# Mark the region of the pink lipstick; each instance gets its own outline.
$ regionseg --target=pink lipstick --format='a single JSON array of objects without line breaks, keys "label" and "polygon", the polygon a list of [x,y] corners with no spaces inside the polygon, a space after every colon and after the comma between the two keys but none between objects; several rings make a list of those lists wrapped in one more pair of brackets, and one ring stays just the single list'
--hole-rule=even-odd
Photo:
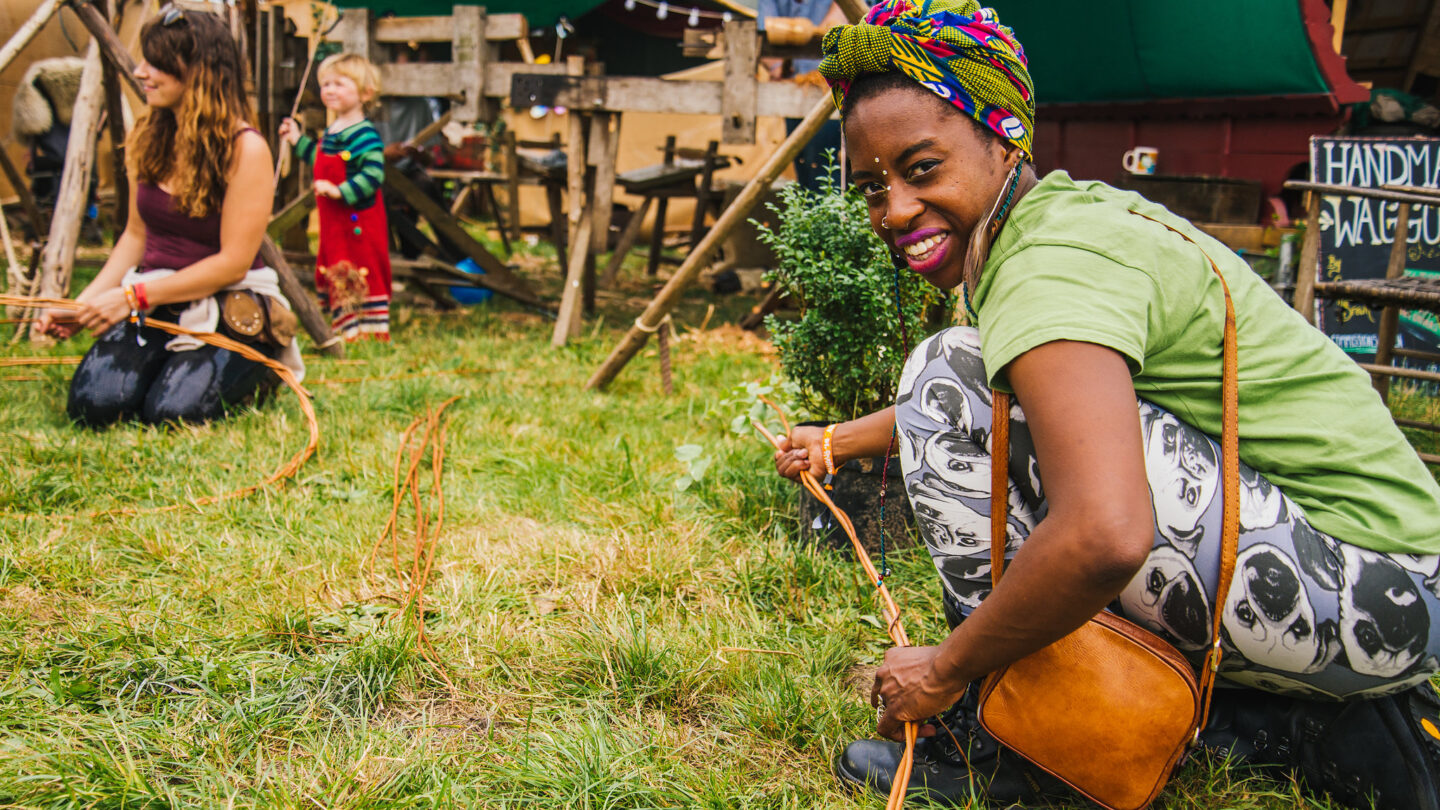
[{"label": "pink lipstick", "polygon": [[926,228],[902,235],[897,235],[895,243],[904,255],[911,270],[922,275],[935,271],[944,261],[950,250],[951,241],[949,231],[938,228]]}]

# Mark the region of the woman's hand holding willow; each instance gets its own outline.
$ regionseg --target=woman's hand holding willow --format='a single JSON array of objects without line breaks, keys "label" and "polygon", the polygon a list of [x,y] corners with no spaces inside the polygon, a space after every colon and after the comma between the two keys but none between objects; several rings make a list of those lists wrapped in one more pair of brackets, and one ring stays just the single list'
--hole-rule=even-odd
[{"label": "woman's hand holding willow", "polygon": [[[897,647],[887,650],[884,662],[876,672],[871,694],[871,705],[884,708],[878,719],[877,732],[880,736],[903,741],[903,723],[908,722],[922,722],[934,717],[952,706],[963,693],[964,683],[958,692],[938,681],[932,664],[940,653],[941,647]],[[934,725],[926,724],[919,729],[920,736],[933,736],[936,732]]]},{"label": "woman's hand holding willow", "polygon": [[788,437],[783,436],[778,439],[782,449],[776,451],[774,458],[777,471],[781,476],[796,481],[802,471],[808,470],[817,477],[824,477],[825,471],[822,453],[823,428],[815,426],[800,426],[793,428]]},{"label": "woman's hand holding willow", "polygon": [[131,311],[131,306],[122,288],[114,287],[101,292],[82,302],[84,306],[76,313],[76,319],[80,328],[87,329],[98,335],[126,319]]}]

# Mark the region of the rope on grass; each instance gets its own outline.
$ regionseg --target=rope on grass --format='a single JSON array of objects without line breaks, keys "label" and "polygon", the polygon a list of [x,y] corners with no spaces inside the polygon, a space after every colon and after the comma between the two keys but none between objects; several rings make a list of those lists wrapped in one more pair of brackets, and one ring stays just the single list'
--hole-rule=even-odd
[{"label": "rope on grass", "polygon": [[[287,462],[261,482],[224,493],[166,506],[143,508],[121,508],[91,512],[83,517],[128,516],[169,512],[188,507],[198,507],[247,496],[267,486],[281,482],[294,475],[316,450],[320,435],[318,421],[310,397],[289,368],[266,356],[249,346],[214,332],[197,332],[166,321],[147,319],[145,323],[169,334],[194,337],[204,343],[228,350],[271,369],[297,396],[307,424],[308,436],[306,445]],[[84,305],[70,299],[0,295],[0,305],[79,310]]]},{"label": "rope on grass", "polygon": [[[909,647],[910,642],[901,622],[899,609],[866,550],[859,540],[853,524],[847,514],[838,507],[810,472],[806,470],[800,472],[800,484],[831,511],[850,540],[856,555],[869,580],[875,587],[882,602],[882,614],[886,621],[887,634],[898,647]],[[913,769],[915,743],[918,737],[918,723],[907,721],[904,725],[905,739],[904,750],[897,772],[885,810],[898,810],[902,807]],[[770,399],[762,396],[758,398],[776,412],[787,434],[791,432],[790,425],[782,410]],[[751,420],[755,429],[779,451],[781,447],[778,439],[757,421]]]},{"label": "rope on grass", "polygon": [[[403,607],[413,620],[419,654],[452,690],[456,688],[444,669],[426,633],[424,615],[424,596],[433,567],[436,549],[444,520],[443,467],[447,427],[443,418],[445,410],[460,398],[457,394],[422,416],[416,417],[403,432],[397,449],[393,469],[392,509],[367,558],[364,567],[367,578],[373,577],[375,561],[388,538],[394,576],[399,582],[410,581]],[[415,514],[414,538],[411,545],[408,576],[400,557],[399,511],[407,493],[411,496]],[[427,512],[421,491],[419,467],[428,447],[431,461],[433,512]],[[423,422],[425,430],[418,432]]]}]

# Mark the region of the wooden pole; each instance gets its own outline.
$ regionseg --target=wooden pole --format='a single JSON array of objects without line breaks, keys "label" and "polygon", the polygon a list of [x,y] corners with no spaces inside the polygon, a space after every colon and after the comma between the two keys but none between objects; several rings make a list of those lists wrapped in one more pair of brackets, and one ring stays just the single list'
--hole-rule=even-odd
[{"label": "wooden pole", "polygon": [[[594,224],[591,220],[592,207],[585,204],[585,188],[588,165],[587,132],[598,135],[600,113],[587,115],[571,108],[568,122],[566,211],[568,224],[567,233],[567,251],[564,257],[565,279],[561,293],[559,315],[552,338],[552,346],[564,346],[571,335],[579,331],[582,323],[582,305],[585,265],[592,253],[591,236]],[[567,75],[580,76],[584,74],[584,58],[570,55],[566,60]]]},{"label": "wooden pole", "polygon": [[[1386,280],[1392,280],[1402,278],[1406,268],[1408,248],[1408,233],[1411,204],[1400,203],[1394,227],[1394,236],[1387,264]],[[1390,366],[1393,361],[1393,350],[1398,330],[1399,306],[1387,306],[1382,309],[1378,325],[1377,346],[1374,364],[1378,366]],[[1383,402],[1388,402],[1390,377],[1384,374],[1373,377],[1373,384]]]},{"label": "wooden pole", "polygon": [[[592,120],[590,149],[592,160],[596,167],[591,209],[593,219],[590,243],[590,254],[582,286],[585,315],[593,315],[595,310],[595,258],[607,249],[613,212],[613,199],[616,180],[616,163],[618,155],[620,113],[597,113]],[[615,126],[612,133],[611,128],[612,122]]]},{"label": "wooden pole", "polygon": [[581,329],[582,321],[582,303],[581,288],[588,254],[588,246],[594,219],[586,210],[581,218],[572,243],[559,313],[552,336],[552,346],[559,347],[564,346],[570,337]]},{"label": "wooden pole", "polygon": [[38,240],[49,229],[48,218],[42,213],[31,192],[28,184],[14,165],[6,149],[0,146],[0,169],[16,193],[29,221],[33,238]]},{"label": "wooden pole", "polygon": [[[115,223],[117,232],[123,232],[128,219],[129,191],[128,172],[125,155],[126,134],[124,116],[124,102],[117,71],[112,59],[103,59],[102,64],[102,78],[104,86],[106,108],[108,112],[108,129],[111,145],[113,185],[115,196]],[[120,4],[113,0],[108,3],[108,16],[118,23]]]},{"label": "wooden pole", "polygon": [[[566,148],[567,168],[566,209],[568,226],[566,239],[568,252],[586,251],[589,245],[579,243],[576,239],[584,206],[584,180],[586,172],[586,116],[577,110],[568,111],[568,132]],[[572,56],[566,59],[567,76],[581,76],[584,72],[584,61],[582,57]],[[570,263],[567,256],[566,267]]]},{"label": "wooden pole", "polygon": [[1319,219],[1321,195],[1313,191],[1308,193],[1306,231],[1303,240],[1296,277],[1296,287],[1293,299],[1293,307],[1310,324],[1315,325],[1314,298],[1314,288],[1318,271],[1320,234]]},{"label": "wooden pole", "polygon": [[510,228],[512,241],[518,244],[522,238],[519,183],[520,173],[517,150],[517,138],[515,132],[507,129],[503,136],[507,177],[506,186],[507,190],[506,201],[508,213],[508,223]]},{"label": "wooden pole", "polygon": [[260,255],[265,264],[276,271],[281,291],[289,302],[301,323],[323,353],[336,357],[343,357],[346,350],[342,341],[336,340],[328,320],[301,284],[273,239],[267,234],[261,241]]},{"label": "wooden pole", "polygon": [[[3,243],[4,256],[7,263],[7,292],[12,295],[23,296],[28,293],[28,280],[19,264],[5,214],[0,209],[0,243]],[[7,318],[15,318],[19,316],[19,307],[13,306],[7,306],[5,310]]]},{"label": "wooden pole", "polygon": [[99,46],[104,57],[110,64],[118,76],[126,80],[135,94],[144,99],[144,92],[139,81],[133,74],[135,62],[103,14],[89,2],[74,2],[71,7]]},{"label": "wooden pole", "polygon": [[434,121],[424,127],[411,138],[403,143],[405,147],[423,148],[424,143],[441,132],[450,122],[453,116],[453,111],[447,111]]},{"label": "wooden pole", "polygon": [[648,214],[654,201],[653,197],[645,196],[636,212],[632,216],[619,238],[616,247],[600,280],[600,284],[607,289],[613,287],[624,260],[633,246],[643,226],[644,219]]},{"label": "wooden pole", "polygon": [[[40,270],[39,296],[49,298],[63,298],[68,296],[75,253],[82,221],[88,201],[100,121],[100,112],[103,95],[100,45],[93,38],[88,49],[74,108],[67,146],[67,154],[48,239],[44,249]],[[36,324],[31,333],[32,340],[48,341]]]},{"label": "wooden pole", "polygon": [[714,251],[748,215],[769,189],[775,180],[822,127],[834,112],[833,100],[827,96],[821,99],[791,134],[760,168],[714,225],[691,251],[674,275],[641,315],[600,367],[585,384],[588,389],[602,389],[612,381],[630,360],[644,345],[650,333],[660,328],[663,318],[670,313],[687,287],[694,282]]},{"label": "wooden pole", "polygon": [[9,39],[0,50],[0,70],[4,70],[36,35],[59,9],[62,0],[44,0],[35,10],[30,17]]}]

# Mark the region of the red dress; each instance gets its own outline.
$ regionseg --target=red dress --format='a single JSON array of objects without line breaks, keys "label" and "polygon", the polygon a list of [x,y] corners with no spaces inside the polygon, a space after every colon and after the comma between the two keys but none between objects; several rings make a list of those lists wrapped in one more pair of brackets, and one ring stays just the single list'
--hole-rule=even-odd
[{"label": "red dress", "polygon": [[[373,202],[362,209],[352,208],[343,201],[317,195],[319,226],[316,284],[323,303],[330,313],[334,332],[348,341],[364,337],[389,341],[389,303],[391,295],[391,271],[387,220],[381,191],[377,190]],[[350,153],[328,154],[317,144],[314,159],[314,176],[339,186],[347,180],[346,163]]]}]

